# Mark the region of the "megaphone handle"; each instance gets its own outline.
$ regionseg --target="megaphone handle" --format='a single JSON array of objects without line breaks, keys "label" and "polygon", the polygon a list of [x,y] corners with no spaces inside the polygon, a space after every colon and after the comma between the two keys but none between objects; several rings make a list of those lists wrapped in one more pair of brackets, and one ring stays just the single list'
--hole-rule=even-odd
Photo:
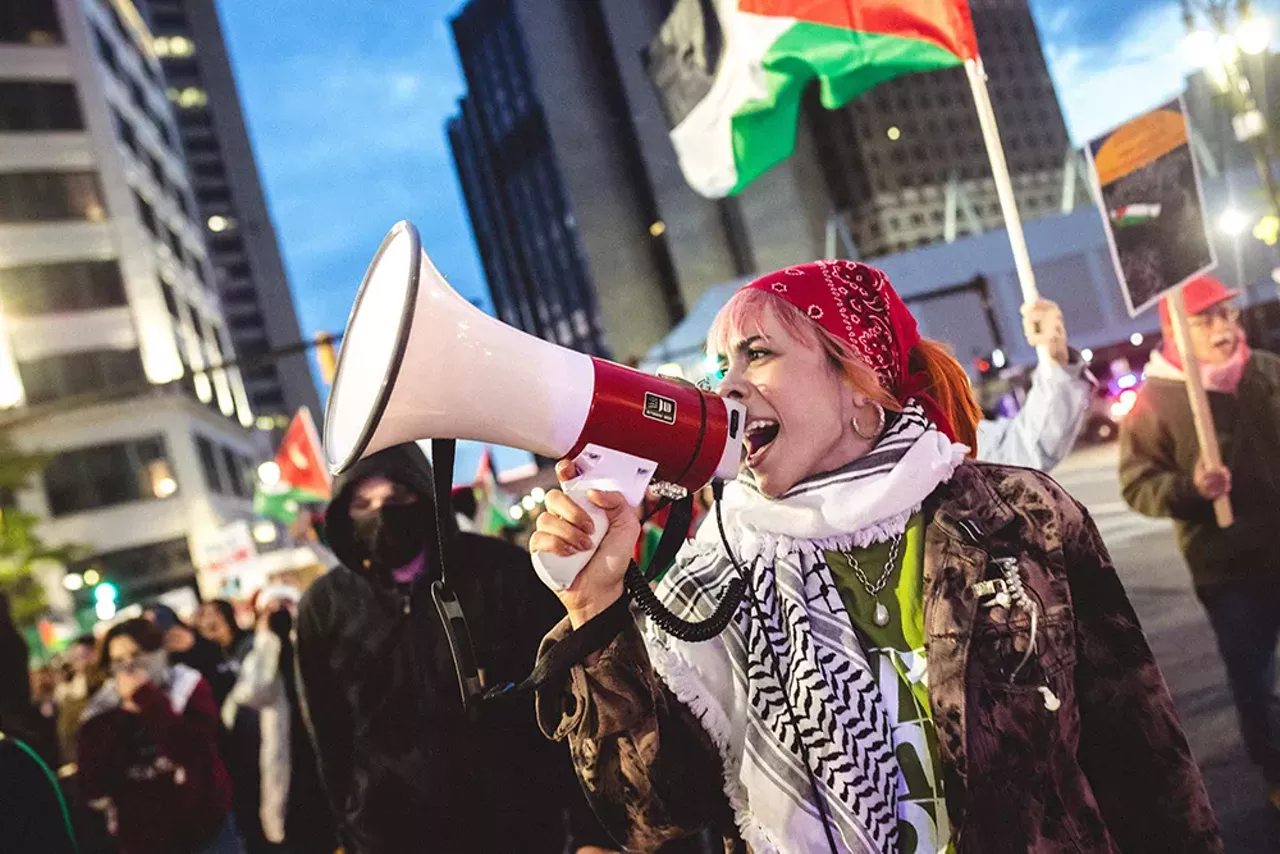
[{"label": "megaphone handle", "polygon": [[588,514],[594,524],[594,531],[590,538],[592,545],[590,549],[566,556],[543,552],[532,554],[532,563],[539,577],[553,592],[562,592],[570,586],[595,553],[607,530],[608,522],[606,514],[587,499],[586,494],[589,489],[616,489],[616,482],[597,482],[589,477],[581,477],[564,487],[564,493]]}]

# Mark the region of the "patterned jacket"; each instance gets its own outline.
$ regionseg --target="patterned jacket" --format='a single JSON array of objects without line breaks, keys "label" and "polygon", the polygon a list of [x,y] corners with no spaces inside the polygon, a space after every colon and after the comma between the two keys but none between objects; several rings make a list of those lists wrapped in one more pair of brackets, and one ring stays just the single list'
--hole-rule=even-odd
[{"label": "patterned jacket", "polygon": [[[1222,852],[1218,827],[1165,683],[1096,529],[1086,511],[1047,476],[1029,470],[966,463],[927,501],[924,569],[926,650],[931,703],[944,764],[944,791],[957,854],[1080,852],[1098,854]],[[547,736],[567,740],[583,788],[606,828],[629,851],[653,851],[666,841],[711,829],[725,839],[726,851],[744,850],[725,796],[719,755],[695,716],[670,693],[652,670],[639,629],[632,625],[590,665],[573,668],[565,684],[545,686],[538,694],[538,718]],[[1016,558],[1027,590],[1041,607],[1036,654],[1010,679],[1031,642],[1029,617],[990,603],[974,585],[1001,577],[999,558]],[[544,651],[569,631],[564,622],[544,640]]]}]

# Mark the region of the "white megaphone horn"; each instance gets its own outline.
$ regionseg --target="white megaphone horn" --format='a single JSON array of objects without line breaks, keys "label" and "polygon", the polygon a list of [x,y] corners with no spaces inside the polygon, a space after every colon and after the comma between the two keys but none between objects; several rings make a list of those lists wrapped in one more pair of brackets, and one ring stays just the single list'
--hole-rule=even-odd
[{"label": "white megaphone horn", "polygon": [[[400,221],[383,240],[362,281],[343,338],[325,417],[324,446],[330,470],[338,475],[364,457],[397,444],[431,438],[466,439],[523,449],[548,458],[576,458],[581,476],[564,487],[594,518],[596,547],[607,528],[604,515],[583,496],[588,488],[622,491],[632,504],[638,504],[651,478],[695,490],[715,477],[732,478],[738,473],[745,420],[744,406],[684,383],[647,374],[551,344],[517,330],[481,312],[451,289],[423,251],[415,226]],[[536,554],[534,563],[545,583],[558,591],[568,587],[595,550],[566,557]]]}]

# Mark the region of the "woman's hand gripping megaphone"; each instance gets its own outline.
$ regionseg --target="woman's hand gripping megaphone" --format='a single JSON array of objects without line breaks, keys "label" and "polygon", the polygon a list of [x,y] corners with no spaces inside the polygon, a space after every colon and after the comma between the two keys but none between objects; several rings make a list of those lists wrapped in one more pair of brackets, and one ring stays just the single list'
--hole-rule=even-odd
[{"label": "woman's hand gripping megaphone", "polygon": [[[565,558],[596,549],[587,564],[566,589],[556,591],[569,616],[572,626],[576,629],[613,604],[623,594],[624,578],[640,534],[640,524],[636,511],[621,492],[593,490],[586,491],[585,498],[592,506],[590,512],[561,490],[552,490],[545,498],[546,511],[539,516],[529,546],[534,554],[554,555]],[[561,460],[556,466],[556,474],[562,485],[578,476],[577,466],[570,460]],[[595,537],[601,524],[607,526],[596,548]]]}]

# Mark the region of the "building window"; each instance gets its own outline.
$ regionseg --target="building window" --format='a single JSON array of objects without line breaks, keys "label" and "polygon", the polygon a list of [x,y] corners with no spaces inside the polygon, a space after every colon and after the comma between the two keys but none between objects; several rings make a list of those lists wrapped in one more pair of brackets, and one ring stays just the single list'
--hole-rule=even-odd
[{"label": "building window", "polygon": [[147,381],[138,350],[112,350],[108,349],[59,354],[19,363],[19,371],[28,403],[34,405],[73,396]]},{"label": "building window", "polygon": [[224,493],[224,486],[214,447],[211,441],[202,436],[196,436],[196,442],[206,484],[210,491],[219,494]]},{"label": "building window", "polygon": [[246,384],[279,385],[279,376],[275,365],[268,363],[243,370],[242,375]]},{"label": "building window", "polygon": [[178,486],[166,457],[163,440],[158,436],[146,439],[78,449],[61,453],[50,462],[42,475],[50,510],[56,516],[137,501],[170,497],[176,493]]},{"label": "building window", "polygon": [[139,194],[135,192],[134,195],[140,219],[149,232],[158,239],[160,235],[159,226],[153,206]]},{"label": "building window", "polygon": [[180,318],[179,309],[179,302],[174,288],[169,282],[161,281],[160,284],[167,311],[175,321]]},{"label": "building window", "polygon": [[251,497],[252,492],[246,480],[241,462],[235,453],[224,447],[222,451],[223,459],[229,477],[231,493],[239,497]]},{"label": "building window", "polygon": [[172,229],[165,225],[164,229],[166,240],[175,257],[186,263],[187,259],[185,248],[178,234]]},{"label": "building window", "polygon": [[63,42],[63,36],[55,6],[55,0],[9,0],[0,6],[0,43],[43,45],[57,44]]},{"label": "building window", "polygon": [[184,36],[155,37],[153,44],[154,50],[157,56],[166,58],[173,57],[190,57],[194,52],[194,43]]},{"label": "building window", "polygon": [[186,538],[179,538],[97,555],[74,562],[68,568],[69,572],[80,574],[90,569],[97,571],[103,578],[117,584],[135,582],[147,582],[191,575],[194,570]]},{"label": "building window", "polygon": [[250,305],[256,305],[257,301],[256,292],[252,287],[234,287],[225,289],[222,293],[224,302],[229,305],[234,304],[241,306]]},{"label": "building window", "polygon": [[263,409],[274,408],[282,408],[284,405],[284,398],[281,390],[277,388],[264,391],[253,396],[253,401],[256,406]]},{"label": "building window", "polygon": [[222,165],[220,161],[207,162],[194,164],[191,170],[196,177],[208,179],[225,179],[225,174]]},{"label": "building window", "polygon": [[152,31],[159,32],[181,30],[187,29],[188,23],[184,11],[179,8],[167,8],[163,10],[153,9],[151,13]]},{"label": "building window", "polygon": [[117,262],[113,261],[86,261],[16,267],[0,269],[0,307],[11,317],[26,317],[59,312],[80,311],[127,304],[122,277]]},{"label": "building window", "polygon": [[217,155],[220,151],[218,140],[214,137],[203,137],[193,138],[186,141],[185,145],[188,155],[197,155],[206,154]]},{"label": "building window", "polygon": [[233,317],[229,323],[230,327],[239,337],[249,333],[265,334],[262,325],[262,317],[255,315]]},{"label": "building window", "polygon": [[0,222],[71,220],[104,221],[106,213],[96,174],[92,172],[15,172],[0,174]]},{"label": "building window", "polygon": [[98,29],[94,26],[93,31],[94,39],[98,53],[104,65],[116,75],[120,75],[120,70],[116,52],[114,47],[106,36]]},{"label": "building window", "polygon": [[194,86],[181,87],[183,88],[172,87],[167,90],[168,98],[180,108],[185,110],[205,107],[208,103],[208,94],[204,89]]},{"label": "building window", "polygon": [[150,174],[160,190],[163,191],[168,188],[168,181],[163,167],[159,160],[154,156],[149,153],[145,157]]},{"label": "building window", "polygon": [[138,156],[138,144],[135,130],[128,120],[124,118],[113,110],[112,112],[116,127],[118,137],[124,145],[135,157]]},{"label": "building window", "polygon": [[71,83],[0,81],[0,131],[45,131],[82,130],[84,126],[75,86]]},{"label": "building window", "polygon": [[223,187],[216,187],[214,188],[204,188],[197,190],[196,195],[199,202],[203,205],[215,206],[218,205],[230,205],[231,201],[231,194],[229,188]]}]

